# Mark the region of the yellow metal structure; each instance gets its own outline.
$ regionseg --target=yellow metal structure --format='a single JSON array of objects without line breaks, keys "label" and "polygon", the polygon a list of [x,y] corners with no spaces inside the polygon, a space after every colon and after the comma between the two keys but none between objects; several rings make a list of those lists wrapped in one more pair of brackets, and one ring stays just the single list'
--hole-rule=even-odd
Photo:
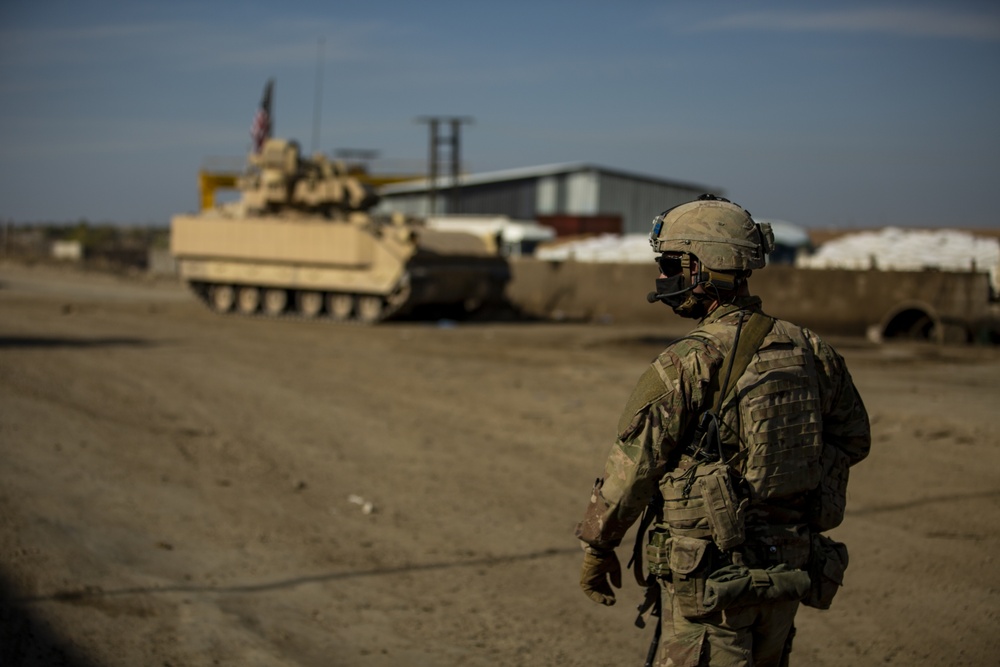
[{"label": "yellow metal structure", "polygon": [[199,179],[200,210],[204,211],[215,207],[217,203],[215,197],[216,189],[236,189],[240,175],[235,173],[213,172],[205,170],[199,170]]}]

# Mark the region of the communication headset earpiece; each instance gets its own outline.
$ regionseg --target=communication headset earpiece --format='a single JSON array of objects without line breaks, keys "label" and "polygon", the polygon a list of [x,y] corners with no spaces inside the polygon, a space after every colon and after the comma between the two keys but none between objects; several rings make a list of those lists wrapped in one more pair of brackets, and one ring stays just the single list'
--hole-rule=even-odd
[{"label": "communication headset earpiece", "polygon": [[[686,280],[690,278],[692,288],[702,284],[708,290],[732,292],[737,288],[737,277],[732,274],[713,270],[705,266],[700,258],[688,252],[682,260],[682,271],[685,275]],[[698,262],[698,271],[695,275],[691,265],[692,260]]]},{"label": "communication headset earpiece", "polygon": [[720,291],[730,292],[735,290],[737,286],[737,277],[733,275],[714,271],[708,269],[701,272],[699,276],[700,283],[706,286],[706,289],[711,288]]}]

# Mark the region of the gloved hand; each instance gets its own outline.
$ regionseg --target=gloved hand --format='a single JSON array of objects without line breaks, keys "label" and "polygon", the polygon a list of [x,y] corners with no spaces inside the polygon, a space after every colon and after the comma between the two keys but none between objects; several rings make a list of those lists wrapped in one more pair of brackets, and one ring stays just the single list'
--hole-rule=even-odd
[{"label": "gloved hand", "polygon": [[594,601],[600,604],[611,606],[617,601],[611,586],[621,588],[622,575],[620,563],[613,549],[609,550],[601,550],[587,545],[584,549],[585,554],[581,572],[580,585],[585,594]]}]

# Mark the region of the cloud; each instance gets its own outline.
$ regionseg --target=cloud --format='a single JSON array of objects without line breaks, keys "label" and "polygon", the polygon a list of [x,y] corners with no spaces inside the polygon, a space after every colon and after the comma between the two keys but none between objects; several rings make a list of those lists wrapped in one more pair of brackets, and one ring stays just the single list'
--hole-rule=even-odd
[{"label": "cloud", "polygon": [[995,13],[967,13],[937,9],[899,8],[858,9],[816,12],[802,11],[764,11],[737,13],[697,25],[694,29],[698,31],[749,30],[785,32],[875,33],[889,35],[994,41],[1000,39],[1000,16]]}]

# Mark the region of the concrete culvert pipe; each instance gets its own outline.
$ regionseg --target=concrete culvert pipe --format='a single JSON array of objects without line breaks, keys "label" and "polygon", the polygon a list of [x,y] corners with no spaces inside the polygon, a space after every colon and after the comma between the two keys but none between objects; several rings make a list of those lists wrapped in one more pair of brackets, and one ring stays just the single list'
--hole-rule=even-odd
[{"label": "concrete culvert pipe", "polygon": [[881,327],[881,336],[883,340],[895,339],[922,340],[935,341],[939,335],[940,321],[931,309],[916,307],[906,307],[897,310],[886,319]]}]

